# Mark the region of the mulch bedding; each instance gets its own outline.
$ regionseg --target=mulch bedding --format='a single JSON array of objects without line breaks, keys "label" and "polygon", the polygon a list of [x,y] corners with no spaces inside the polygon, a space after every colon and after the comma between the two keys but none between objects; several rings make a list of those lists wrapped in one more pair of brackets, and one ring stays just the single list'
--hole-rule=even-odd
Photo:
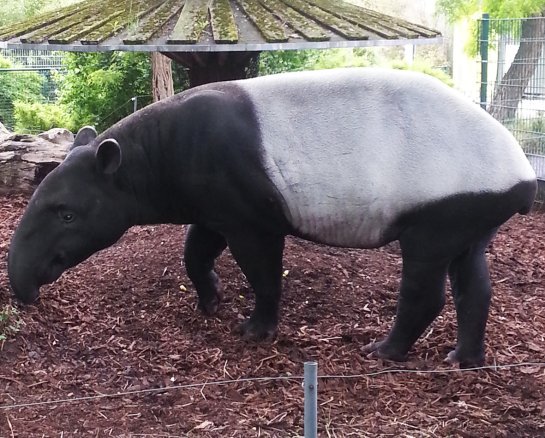
[{"label": "mulch bedding", "polygon": [[[114,246],[99,253],[63,275],[55,284],[43,288],[39,304],[23,307],[12,301],[5,264],[10,237],[27,201],[22,196],[0,197],[0,305],[18,305],[24,325],[2,345],[0,360],[0,437],[202,436],[207,437],[294,436],[303,435],[303,392],[300,379],[249,381],[240,379],[255,377],[302,376],[304,361],[317,360],[319,376],[361,375],[351,378],[332,377],[319,379],[319,436],[394,436],[398,437],[457,436],[545,436],[545,366],[531,365],[462,372],[442,361],[454,346],[456,326],[452,300],[411,352],[409,363],[396,364],[365,357],[360,350],[363,344],[387,334],[395,313],[401,261],[395,244],[378,250],[339,250],[289,238],[285,252],[283,308],[279,336],[273,343],[263,345],[244,342],[231,332],[252,310],[253,298],[246,280],[227,252],[221,256],[217,268],[225,289],[225,300],[217,316],[207,318],[197,313],[195,293],[180,262],[185,228],[171,225],[134,227]],[[494,293],[487,333],[487,366],[545,361],[545,215],[538,213],[513,218],[503,227],[489,251]],[[360,376],[388,369],[420,370],[415,373],[389,373]],[[201,385],[222,380],[241,380],[224,385]],[[72,400],[50,404],[32,404],[59,399]],[[114,397],[101,396],[120,392],[131,393]],[[11,404],[30,404],[24,407],[8,408]],[[190,388],[174,388],[186,384],[198,384]],[[156,392],[138,392],[154,388]]]}]

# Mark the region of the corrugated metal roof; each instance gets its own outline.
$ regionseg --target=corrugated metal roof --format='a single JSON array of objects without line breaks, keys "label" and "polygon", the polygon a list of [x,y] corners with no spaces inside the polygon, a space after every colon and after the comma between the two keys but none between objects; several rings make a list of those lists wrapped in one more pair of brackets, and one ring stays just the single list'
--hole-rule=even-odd
[{"label": "corrugated metal roof", "polygon": [[84,0],[76,4],[41,15],[25,21],[0,28],[0,48],[35,48],[53,50],[92,51],[117,50],[174,52],[201,51],[238,51],[367,46],[409,43],[414,44],[435,42],[440,35],[438,31],[416,24],[341,1],[319,0]]}]

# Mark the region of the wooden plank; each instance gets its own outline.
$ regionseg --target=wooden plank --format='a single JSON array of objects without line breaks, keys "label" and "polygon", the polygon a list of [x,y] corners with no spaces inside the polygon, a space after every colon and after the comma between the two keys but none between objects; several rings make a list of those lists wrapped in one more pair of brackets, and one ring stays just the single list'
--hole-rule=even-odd
[{"label": "wooden plank", "polygon": [[154,1],[150,6],[148,1],[143,0],[132,3],[132,9],[128,10],[124,10],[125,14],[117,17],[115,7],[112,7],[108,20],[101,26],[82,36],[80,42],[85,45],[95,45],[100,43],[119,32],[128,26],[134,23],[157,7],[158,2]]},{"label": "wooden plank", "polygon": [[5,27],[0,29],[0,40],[8,40],[22,35],[29,34],[39,29],[56,23],[74,14],[92,7],[93,3],[92,1],[87,1],[53,11],[49,13]]},{"label": "wooden plank", "polygon": [[415,33],[410,33],[403,29],[396,26],[390,20],[388,23],[390,28],[384,26],[382,22],[377,21],[374,17],[366,13],[366,11],[358,7],[346,4],[337,4],[333,8],[328,1],[318,0],[307,0],[311,3],[332,14],[341,19],[370,31],[386,39],[396,39],[401,37],[410,38],[415,38],[419,35]]},{"label": "wooden plank", "polygon": [[369,32],[332,14],[307,1],[299,0],[281,0],[286,4],[299,12],[333,31],[338,34],[349,40],[364,40],[372,36]]},{"label": "wooden plank", "polygon": [[124,11],[121,10],[111,15],[104,18],[98,16],[96,20],[91,21],[82,26],[83,25],[76,26],[68,29],[60,33],[48,37],[48,42],[52,44],[68,44],[73,42],[77,40],[83,36],[106,24],[110,21],[120,16]]},{"label": "wooden plank", "polygon": [[393,16],[386,15],[366,8],[360,7],[344,2],[337,4],[333,7],[330,2],[323,0],[307,0],[327,11],[370,30],[385,38],[390,38],[401,37],[405,38],[432,37],[436,36],[440,33],[430,29]]},{"label": "wooden plank", "polygon": [[283,27],[271,12],[255,1],[247,0],[237,0],[237,2],[243,11],[258,29],[268,43],[277,42],[287,42],[288,38]]},{"label": "wooden plank", "polygon": [[212,0],[209,8],[211,25],[214,39],[216,43],[236,43],[238,40],[238,31],[229,0]]},{"label": "wooden plank", "polygon": [[133,34],[127,37],[122,41],[126,44],[142,44],[150,40],[154,35],[160,31],[163,25],[180,12],[184,4],[184,0],[168,0],[148,16],[136,30]]},{"label": "wooden plank", "polygon": [[330,39],[330,37],[326,31],[314,21],[310,19],[278,0],[260,0],[261,3],[270,11],[289,26],[302,35],[307,41],[326,41]]},{"label": "wooden plank", "polygon": [[204,29],[208,24],[208,7],[209,1],[201,0],[186,0],[186,1],[179,18],[167,42],[167,43],[172,44],[196,43],[199,39]]},{"label": "wooden plank", "polygon": [[[93,22],[96,20],[100,19],[101,13],[108,4],[109,3],[105,0],[90,5],[84,9],[52,25],[41,28],[29,35],[21,38],[22,43],[39,43],[47,40],[50,36],[58,34],[79,26],[83,23],[89,21]],[[114,5],[118,6],[119,1]]]}]

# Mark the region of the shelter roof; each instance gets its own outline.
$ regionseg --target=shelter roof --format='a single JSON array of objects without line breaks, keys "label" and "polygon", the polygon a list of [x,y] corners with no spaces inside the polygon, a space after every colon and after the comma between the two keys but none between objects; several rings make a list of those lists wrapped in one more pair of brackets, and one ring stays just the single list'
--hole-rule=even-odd
[{"label": "shelter roof", "polygon": [[179,52],[258,51],[265,50],[323,48],[430,43],[441,37],[438,31],[394,17],[353,5],[344,1],[316,0],[85,0],[0,29],[0,48],[23,48],[78,51],[107,51],[111,50]]}]

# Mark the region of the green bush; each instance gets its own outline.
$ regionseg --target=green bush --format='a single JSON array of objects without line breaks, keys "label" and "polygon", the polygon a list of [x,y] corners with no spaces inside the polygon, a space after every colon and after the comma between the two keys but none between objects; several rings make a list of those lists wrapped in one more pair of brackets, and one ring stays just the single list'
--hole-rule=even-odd
[{"label": "green bush", "polygon": [[372,50],[356,48],[350,49],[308,50],[293,50],[269,52],[263,52],[260,56],[259,74],[264,75],[290,71],[329,69],[343,67],[367,66],[376,63],[376,56]]},{"label": "green bush", "polygon": [[453,81],[451,77],[446,73],[442,70],[435,68],[431,65],[427,63],[421,62],[416,62],[410,65],[402,61],[390,62],[389,66],[394,69],[416,71],[427,74],[436,78],[440,80],[449,86],[453,86]]},{"label": "green bush", "polygon": [[15,132],[24,133],[42,132],[54,128],[65,128],[74,132],[76,129],[64,106],[57,104],[34,102],[36,103],[28,103],[20,101],[14,101]]},{"label": "green bush", "polygon": [[94,125],[100,132],[132,112],[133,108],[131,98],[135,96],[149,95],[151,90],[151,70],[149,53],[118,52],[106,53],[70,53],[64,58],[67,73],[59,83],[60,97],[60,103],[65,106],[76,126]]},{"label": "green bush", "polygon": [[[14,101],[31,102],[39,102],[42,98],[42,87],[45,80],[43,76],[35,72],[21,71],[0,71],[0,122],[11,128],[13,127],[14,121]],[[17,67],[7,59],[0,57],[0,69],[9,69]]]}]

